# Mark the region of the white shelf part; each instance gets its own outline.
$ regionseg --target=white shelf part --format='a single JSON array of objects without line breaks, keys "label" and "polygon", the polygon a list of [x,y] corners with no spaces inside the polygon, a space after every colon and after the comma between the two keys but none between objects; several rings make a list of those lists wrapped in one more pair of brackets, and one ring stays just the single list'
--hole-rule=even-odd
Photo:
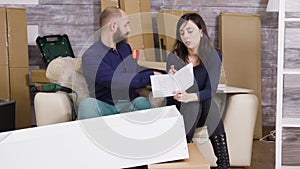
[{"label": "white shelf part", "polygon": [[285,2],[283,1],[279,1],[279,5],[278,24],[278,50],[277,71],[277,99],[276,110],[277,108],[276,117],[276,142],[275,147],[276,145],[276,150],[275,159],[276,157],[275,164],[275,169],[281,169],[282,167],[282,141],[281,143],[282,137],[282,113],[283,93],[283,86],[284,58],[284,54],[285,30]]},{"label": "white shelf part", "polygon": [[285,18],[285,21],[288,22],[300,22],[300,18]]},{"label": "white shelf part", "polygon": [[282,169],[299,169],[300,167],[300,166],[282,166]]},{"label": "white shelf part", "polygon": [[300,127],[300,119],[292,118],[283,118],[282,121],[282,127]]},{"label": "white shelf part", "polygon": [[299,74],[300,76],[300,69],[284,69],[283,72],[283,74]]},{"label": "white shelf part", "polygon": [[277,2],[279,7],[278,22],[278,45],[277,76],[277,99],[276,110],[277,108],[276,117],[276,154],[275,169],[299,169],[300,166],[286,166],[282,165],[282,127],[300,127],[300,119],[290,118],[283,118],[283,100],[284,92],[283,88],[284,80],[283,76],[287,74],[300,75],[300,69],[284,69],[284,52],[285,46],[288,46],[290,41],[296,42],[297,36],[285,36],[286,31],[285,22],[300,22],[300,18],[286,18],[285,13],[288,12],[299,12],[300,2],[299,0],[281,0]]}]

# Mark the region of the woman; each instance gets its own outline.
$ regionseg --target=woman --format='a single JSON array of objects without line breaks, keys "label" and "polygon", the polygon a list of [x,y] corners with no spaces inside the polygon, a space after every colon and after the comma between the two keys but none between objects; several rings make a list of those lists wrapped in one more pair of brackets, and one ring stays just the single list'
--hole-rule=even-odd
[{"label": "woman", "polygon": [[177,90],[179,91],[174,91],[174,96],[167,98],[167,105],[176,105],[180,111],[184,118],[185,128],[187,134],[186,137],[188,142],[191,142],[196,128],[205,125],[207,125],[210,140],[214,150],[215,155],[217,158],[217,168],[229,168],[229,157],[227,148],[226,137],[223,122],[221,119],[220,112],[216,104],[212,99],[216,91],[218,84],[220,75],[221,63],[221,53],[211,46],[210,43],[207,31],[206,26],[201,16],[195,13],[190,13],[183,15],[177,24],[176,35],[176,41],[172,53],[168,55],[167,62],[167,67],[169,74],[174,74],[177,70],[190,63],[193,63],[194,81],[194,85],[185,91]]}]

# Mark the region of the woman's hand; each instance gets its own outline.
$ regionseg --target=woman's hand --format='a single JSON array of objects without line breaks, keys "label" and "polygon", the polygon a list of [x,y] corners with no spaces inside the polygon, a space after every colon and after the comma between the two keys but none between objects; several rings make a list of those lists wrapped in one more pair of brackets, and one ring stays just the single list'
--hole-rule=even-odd
[{"label": "woman's hand", "polygon": [[168,74],[175,74],[177,70],[175,70],[174,65],[170,65],[170,70],[169,68]]},{"label": "woman's hand", "polygon": [[196,93],[187,93],[184,91],[175,91],[172,93],[176,94],[172,97],[176,100],[180,102],[186,103],[191,102],[198,101],[199,99]]}]

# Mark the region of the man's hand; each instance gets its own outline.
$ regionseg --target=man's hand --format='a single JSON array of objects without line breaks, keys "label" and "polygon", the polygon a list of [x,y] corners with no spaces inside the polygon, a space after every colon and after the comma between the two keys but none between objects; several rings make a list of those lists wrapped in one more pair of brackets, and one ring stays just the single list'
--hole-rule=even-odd
[{"label": "man's hand", "polygon": [[153,71],[154,75],[159,75],[163,73],[157,71]]},{"label": "man's hand", "polygon": [[174,98],[174,99],[180,102],[186,103],[191,102],[199,101],[199,99],[196,93],[187,93],[184,91],[174,91],[173,93],[176,95],[172,97]]}]

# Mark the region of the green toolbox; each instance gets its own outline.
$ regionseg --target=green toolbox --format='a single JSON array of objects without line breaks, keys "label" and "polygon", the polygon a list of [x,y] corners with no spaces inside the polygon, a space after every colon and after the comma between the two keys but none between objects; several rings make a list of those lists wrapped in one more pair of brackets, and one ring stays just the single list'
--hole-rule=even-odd
[{"label": "green toolbox", "polygon": [[39,36],[36,40],[37,45],[39,48],[44,61],[47,66],[53,59],[54,59],[60,56],[63,57],[75,57],[68,37],[65,33],[64,35],[57,35]]}]

